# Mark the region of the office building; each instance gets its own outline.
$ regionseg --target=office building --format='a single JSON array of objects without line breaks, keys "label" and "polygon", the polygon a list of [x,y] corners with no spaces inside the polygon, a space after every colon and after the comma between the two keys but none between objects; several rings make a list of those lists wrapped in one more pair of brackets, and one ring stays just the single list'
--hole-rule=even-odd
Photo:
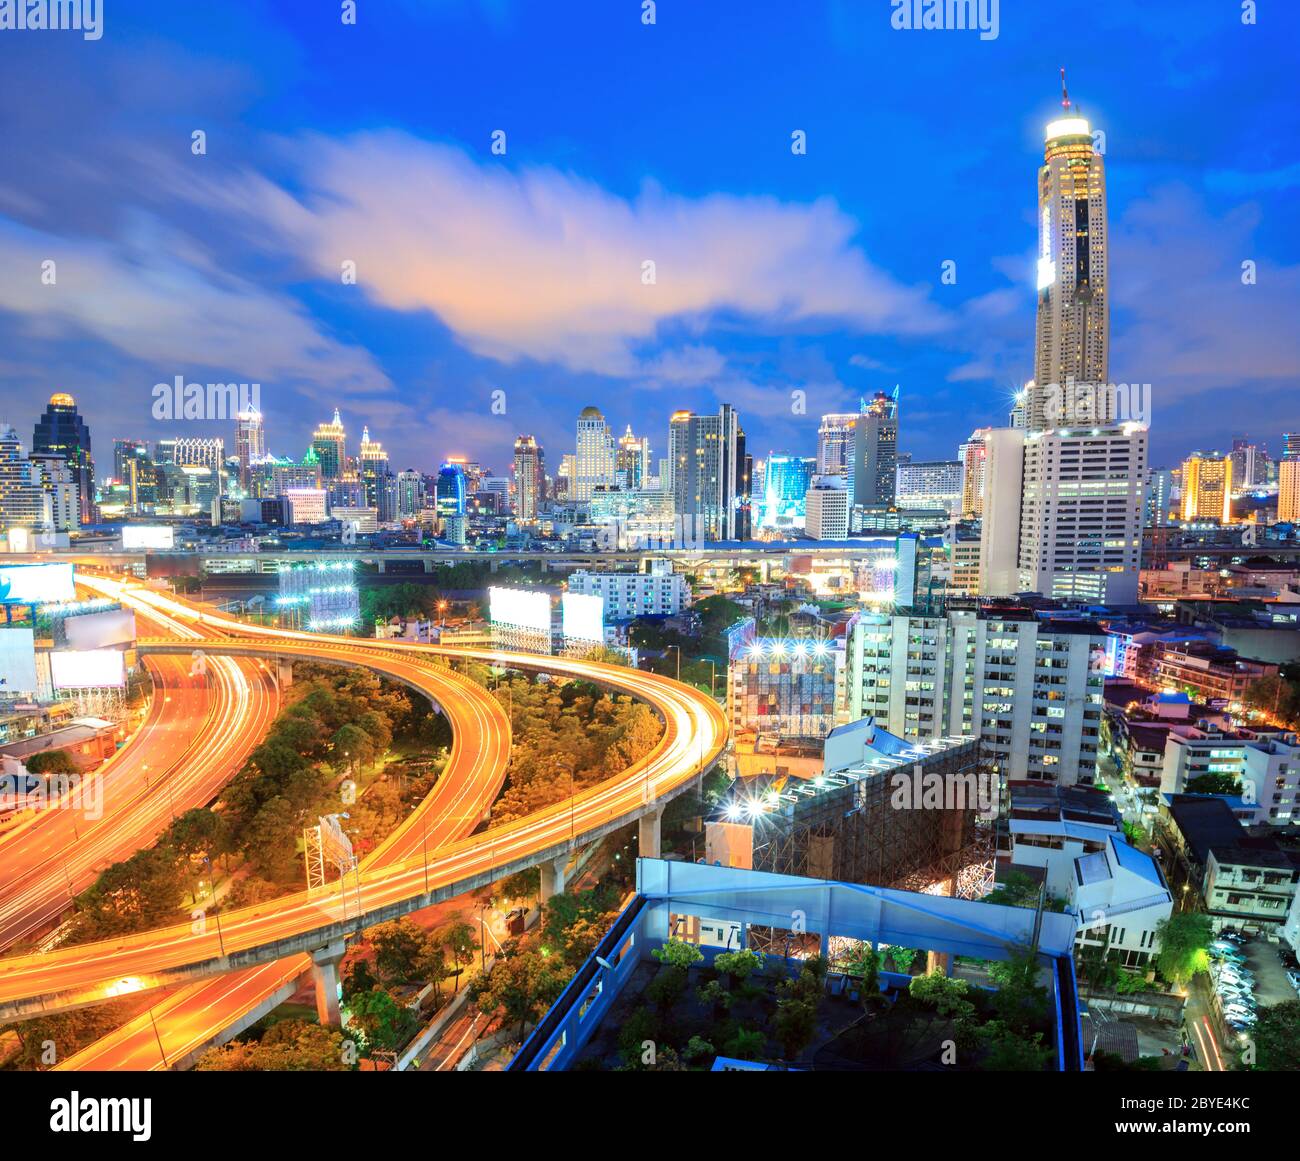
[{"label": "office building", "polygon": [[59,392],[51,396],[47,407],[36,423],[31,449],[34,454],[62,456],[73,475],[78,494],[79,523],[84,526],[95,523],[95,480],[90,431],[77,410],[75,399],[70,394]]},{"label": "office building", "polygon": [[266,456],[265,434],[262,414],[256,409],[251,407],[236,414],[235,425],[235,452],[238,465],[238,485],[245,495],[251,494],[253,469],[256,464],[264,460]]},{"label": "office building", "polygon": [[6,532],[15,527],[34,529],[43,527],[45,520],[45,505],[42,491],[26,452],[14,428],[6,424],[0,424],[0,531]]},{"label": "office building", "polygon": [[822,416],[818,434],[817,475],[848,478],[853,448],[854,431],[857,418],[857,413],[830,413]]},{"label": "office building", "polygon": [[688,411],[675,412],[670,420],[669,442],[674,512],[692,537],[706,541],[747,539],[750,533],[750,466],[745,447],[745,436],[734,407],[723,403],[717,415],[697,415]]},{"label": "office building", "polygon": [[898,391],[896,387],[892,396],[878,391],[869,402],[864,399],[860,414],[856,417],[850,471],[854,505],[867,508],[889,508],[895,505],[898,456]]},{"label": "office building", "polygon": [[959,446],[959,459],[962,469],[962,491],[961,516],[965,518],[979,518],[982,514],[985,483],[986,447],[986,437],[991,428],[981,428],[975,430],[966,442]]},{"label": "office building", "polygon": [[339,411],[336,407],[332,419],[329,423],[322,423],[316,428],[312,438],[312,446],[320,466],[322,479],[327,482],[340,479],[347,465],[346,435]]},{"label": "office building", "polygon": [[1181,517],[1185,523],[1212,520],[1224,524],[1231,523],[1231,499],[1234,486],[1233,463],[1230,457],[1214,453],[1198,452],[1183,462],[1182,471]]},{"label": "office building", "polygon": [[964,503],[963,466],[962,461],[916,461],[899,464],[896,470],[896,504],[901,509],[941,509],[952,515],[961,515]]},{"label": "office building", "polygon": [[837,475],[813,476],[812,484],[805,496],[805,532],[808,537],[817,540],[843,540],[849,536],[850,496],[844,478]]}]

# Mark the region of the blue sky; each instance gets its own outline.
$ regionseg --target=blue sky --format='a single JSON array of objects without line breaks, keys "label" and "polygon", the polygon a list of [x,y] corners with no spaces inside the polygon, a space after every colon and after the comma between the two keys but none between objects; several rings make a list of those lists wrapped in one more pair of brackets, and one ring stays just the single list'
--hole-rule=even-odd
[{"label": "blue sky", "polygon": [[[1300,243],[1296,237],[1300,131],[1293,72],[1300,6],[1264,0],[1256,26],[1242,25],[1237,0],[1151,0],[1068,9],[1035,0],[1002,0],[996,40],[965,31],[893,31],[888,0],[659,0],[655,26],[642,25],[640,0],[359,0],[357,26],[344,26],[331,0],[193,5],[106,0],[103,39],[88,43],[74,33],[0,32],[0,415],[25,436],[51,390],[72,391],[91,423],[102,471],[114,437],[230,433],[230,424],[153,421],[151,387],[174,378],[260,382],[271,450],[296,456],[336,404],[355,438],[364,424],[391,449],[393,466],[433,469],[446,454],[468,454],[503,472],[516,433],[536,433],[553,468],[571,447],[577,410],[595,402],[619,432],[630,422],[663,455],[669,412],[736,404],[754,450],[811,454],[821,412],[851,409],[860,394],[901,385],[901,445],[919,458],[949,457],[973,427],[1003,422],[1012,390],[1032,372],[1035,183],[1044,122],[1058,111],[1060,66],[1083,113],[1105,132],[1110,205],[1113,381],[1150,383],[1155,462],[1247,434],[1278,451],[1281,430],[1300,427]],[[790,152],[792,131],[807,133],[807,155]],[[57,262],[57,284],[41,285],[44,260]],[[191,153],[193,130],[207,133],[206,155]],[[1256,284],[1242,285],[1241,262],[1256,262]],[[656,284],[642,285],[641,262],[655,261]],[[956,262],[956,284],[940,284],[943,262]],[[342,284],[342,262],[356,262],[356,285]],[[505,156],[492,154],[493,131],[505,131]]]}]

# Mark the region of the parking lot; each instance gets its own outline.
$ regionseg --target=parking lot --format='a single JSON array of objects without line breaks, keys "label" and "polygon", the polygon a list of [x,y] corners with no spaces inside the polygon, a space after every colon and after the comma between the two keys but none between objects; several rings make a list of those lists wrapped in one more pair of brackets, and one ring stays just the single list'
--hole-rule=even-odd
[{"label": "parking lot", "polygon": [[1255,938],[1243,945],[1248,968],[1255,973],[1254,994],[1260,1009],[1300,998],[1288,979],[1276,946],[1262,938]]}]

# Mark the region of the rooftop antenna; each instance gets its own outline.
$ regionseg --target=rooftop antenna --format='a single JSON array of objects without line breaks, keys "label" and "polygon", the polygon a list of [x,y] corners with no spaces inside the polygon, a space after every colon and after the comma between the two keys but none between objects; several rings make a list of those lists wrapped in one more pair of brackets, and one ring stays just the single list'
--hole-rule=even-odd
[{"label": "rooftop antenna", "polygon": [[1068,94],[1065,75],[1065,68],[1061,66],[1060,70],[1062,94],[1062,107],[1068,111],[1071,107],[1071,103]]}]

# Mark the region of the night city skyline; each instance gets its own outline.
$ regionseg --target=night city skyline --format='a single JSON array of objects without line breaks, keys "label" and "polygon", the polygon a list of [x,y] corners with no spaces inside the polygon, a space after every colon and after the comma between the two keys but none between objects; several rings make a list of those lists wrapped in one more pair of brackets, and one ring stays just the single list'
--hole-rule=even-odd
[{"label": "night city skyline", "polygon": [[[0,282],[0,401],[20,432],[52,391],[71,392],[98,439],[230,434],[226,423],[157,423],[148,394],[160,380],[260,382],[270,451],[297,458],[336,405],[354,439],[367,424],[398,466],[428,471],[458,453],[503,473],[517,433],[534,433],[554,460],[570,446],[577,411],[596,402],[619,433],[629,422],[661,456],[671,411],[736,406],[756,453],[814,454],[818,415],[856,409],[858,397],[901,385],[904,447],[920,459],[948,459],[973,428],[1004,423],[1012,394],[1033,374],[1033,198],[1043,125],[1059,111],[1058,66],[1083,112],[1104,135],[1111,205],[1112,380],[1151,384],[1153,466],[1247,435],[1277,457],[1283,431],[1300,425],[1294,391],[1300,271],[1283,209],[1298,179],[1287,148],[1298,114],[1282,96],[1283,42],[1207,10],[1166,18],[1159,3],[1098,20],[1085,36],[1036,9],[1003,19],[998,37],[899,34],[854,5],[824,4],[807,15],[794,52],[767,5],[660,20],[652,43],[601,5],[571,5],[544,18],[506,3],[404,6],[345,31],[274,5],[223,8],[199,28],[145,3],[114,8],[113,55],[57,36],[36,41],[0,84],[42,94],[15,131],[29,165],[0,184],[0,231],[16,256]],[[430,77],[413,56],[376,67],[395,41],[443,36],[473,46]],[[222,61],[255,19],[257,60]],[[50,257],[60,264],[57,290],[19,272]],[[1233,427],[1194,404],[1232,393]],[[737,46],[718,60],[696,51],[717,36]],[[609,45],[600,62],[584,61],[584,35]],[[351,96],[306,74],[349,75]],[[191,153],[193,129],[207,133],[206,155]],[[656,262],[656,285],[642,285],[641,263]],[[1241,262],[1256,262],[1256,283],[1243,286]],[[794,390],[806,392],[806,413],[790,414]],[[344,261],[356,263],[356,284],[340,284]],[[806,133],[806,155],[791,151],[794,132]]]}]

